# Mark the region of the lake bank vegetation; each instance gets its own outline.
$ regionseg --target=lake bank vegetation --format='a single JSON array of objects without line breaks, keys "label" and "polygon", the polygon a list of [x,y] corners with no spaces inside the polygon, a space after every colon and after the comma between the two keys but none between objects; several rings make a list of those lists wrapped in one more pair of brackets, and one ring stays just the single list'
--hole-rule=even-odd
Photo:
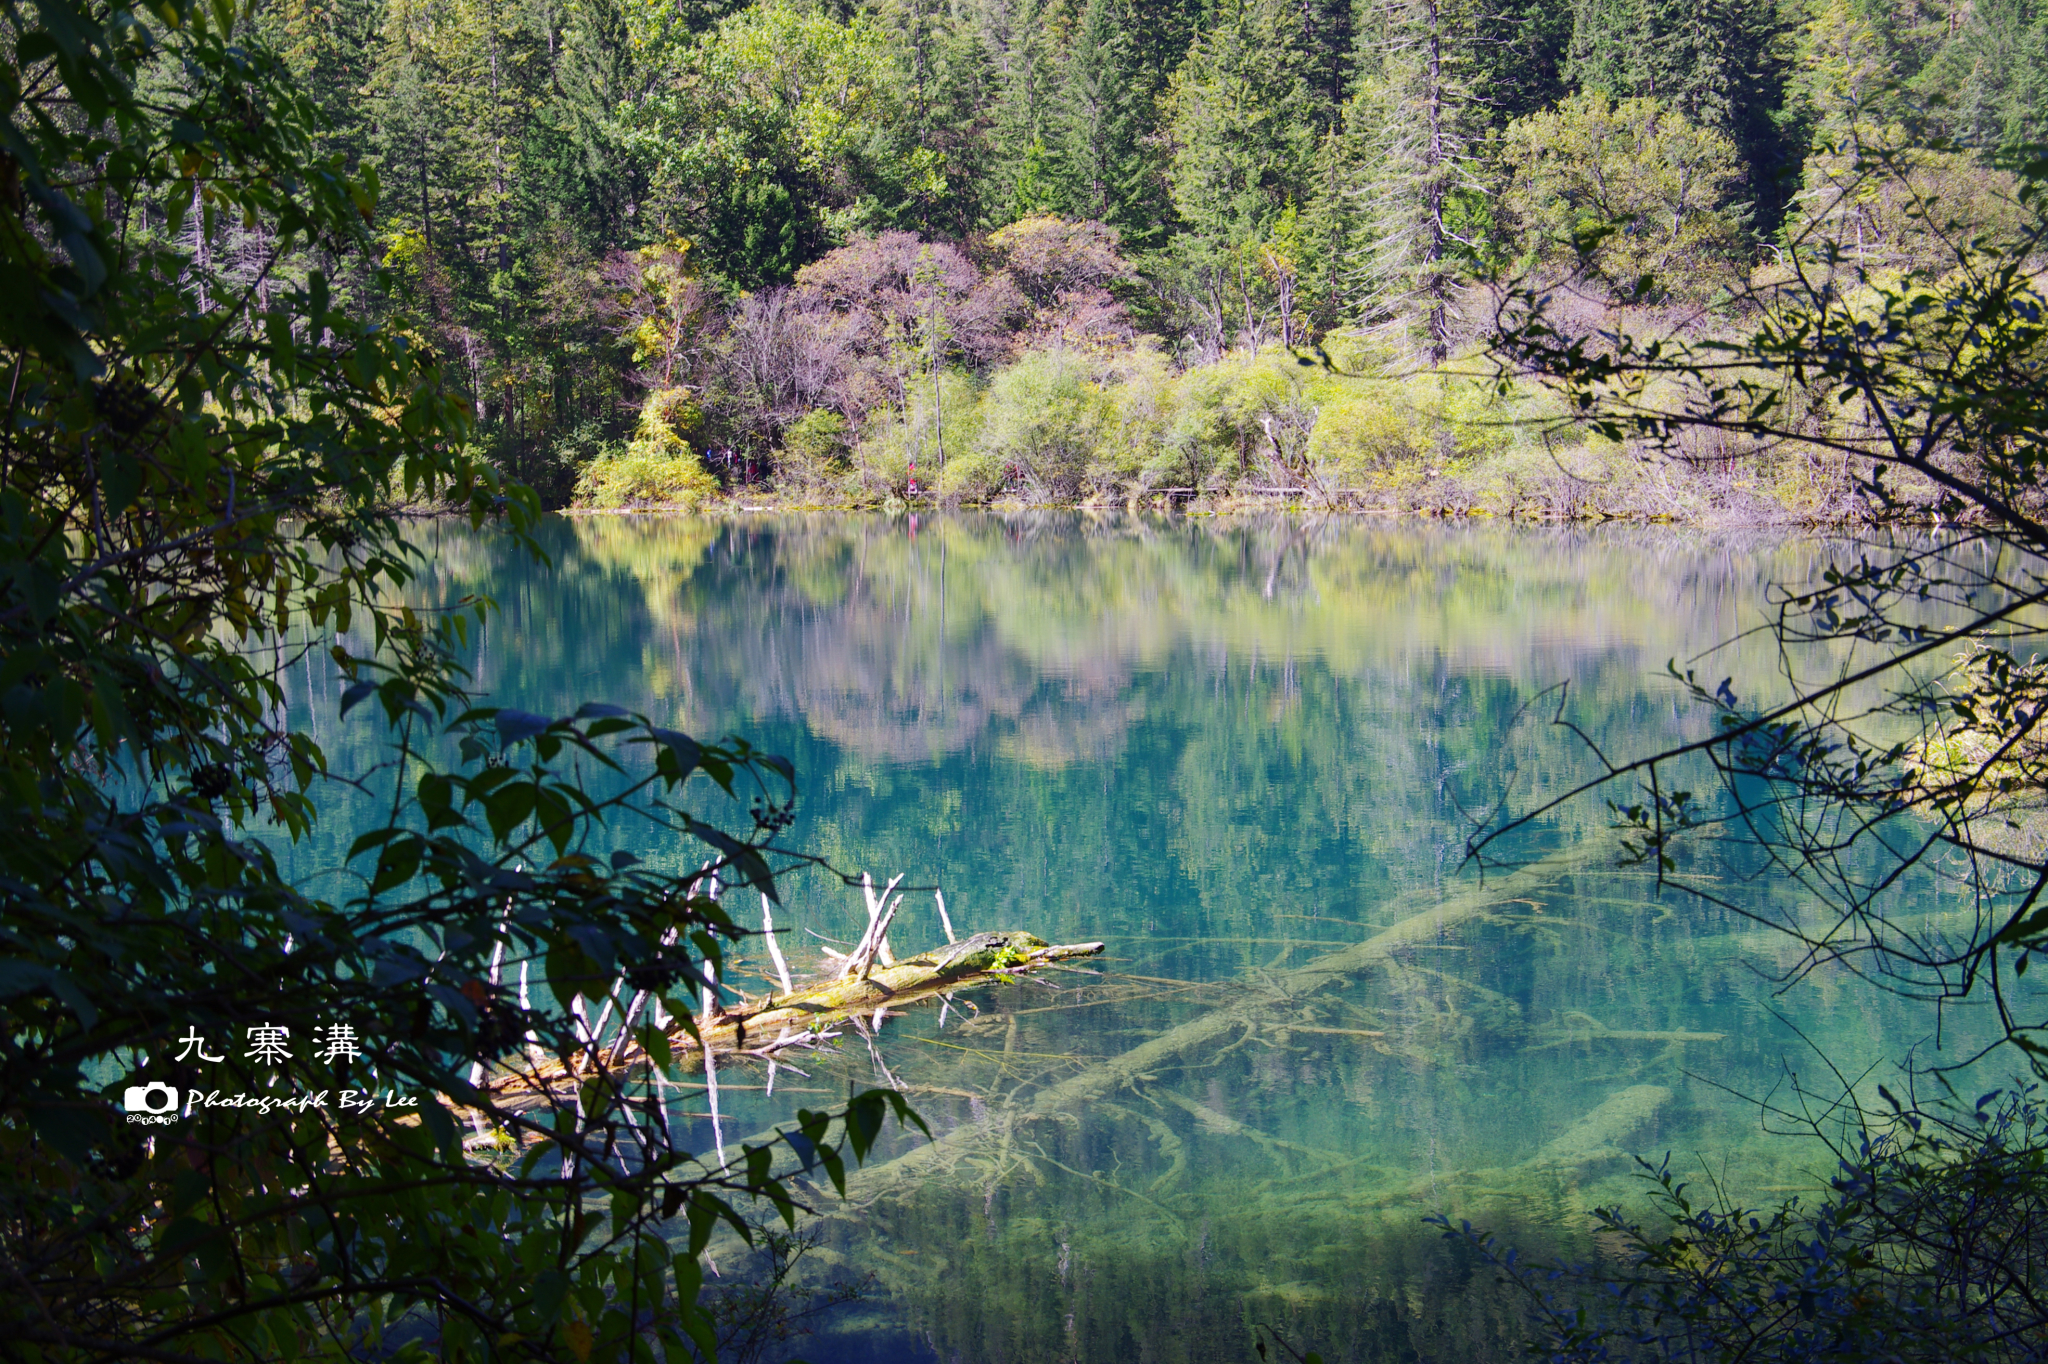
[{"label": "lake bank vegetation", "polygon": [[[1715,441],[1672,450],[1574,421],[1545,384],[1484,360],[1504,279],[1554,286],[1572,328],[1738,338],[1789,275],[1845,268],[1869,288],[1903,268],[1955,268],[1970,237],[2019,231],[2031,216],[2002,157],[2044,133],[2043,20],[2026,4],[1944,12],[1875,0],[1737,0],[1704,14],[1663,0],[1557,6],[1238,0],[1212,5],[1122,0],[688,4],[340,1],[259,8],[250,28],[276,44],[328,121],[321,144],[383,185],[373,228],[392,291],[355,278],[350,296],[445,355],[492,463],[560,506],[1270,504],[1535,517],[1840,522],[1863,514],[1859,465],[1823,443]],[[182,219],[190,247],[255,271],[267,228]],[[1818,433],[1846,418],[1829,393],[1787,390]]]}]

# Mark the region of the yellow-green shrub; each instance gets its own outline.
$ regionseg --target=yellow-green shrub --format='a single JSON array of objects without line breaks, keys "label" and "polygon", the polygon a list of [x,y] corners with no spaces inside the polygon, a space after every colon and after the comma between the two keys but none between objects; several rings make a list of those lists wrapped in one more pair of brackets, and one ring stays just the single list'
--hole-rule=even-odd
[{"label": "yellow-green shrub", "polygon": [[1419,414],[1382,385],[1373,385],[1353,398],[1325,401],[1310,441],[1310,455],[1320,465],[1327,466],[1342,484],[1349,487],[1372,487],[1405,466],[1423,463],[1432,453],[1433,438]]},{"label": "yellow-green shrub", "polygon": [[916,378],[906,385],[907,403],[905,409],[879,408],[870,413],[855,451],[856,472],[869,494],[901,497],[908,491],[913,459],[920,493],[944,488],[944,469],[974,453],[983,422],[983,397],[970,377],[949,370],[939,376],[936,392],[930,377]]},{"label": "yellow-green shrub", "polygon": [[1090,461],[1114,420],[1114,407],[1091,379],[1083,358],[1065,351],[1031,351],[995,375],[984,398],[979,451],[1005,464],[1015,464],[1027,480],[1055,499],[1068,499],[1078,494]]},{"label": "yellow-green shrub", "polygon": [[1089,482],[1097,488],[1184,486],[1191,480],[1165,441],[1177,408],[1176,378],[1166,357],[1149,348],[1121,358],[1102,386],[1108,405],[1094,457],[1088,469]]},{"label": "yellow-green shrub", "polygon": [[1290,357],[1270,353],[1263,356],[1232,355],[1185,373],[1179,384],[1176,418],[1166,435],[1166,443],[1184,452],[1196,480],[1226,487],[1267,463],[1273,441],[1266,424],[1278,420],[1297,421],[1310,406],[1299,376],[1302,370]]},{"label": "yellow-green shrub", "polygon": [[849,422],[836,411],[816,408],[785,428],[776,461],[776,484],[781,491],[811,496],[838,490],[850,473],[849,455],[851,443]]},{"label": "yellow-green shrub", "polygon": [[672,505],[697,506],[717,492],[717,483],[681,434],[701,421],[701,411],[685,389],[674,388],[655,391],[642,407],[635,433],[622,456],[598,459],[586,467],[578,479],[574,497],[576,505],[604,509]]},{"label": "yellow-green shrub", "polygon": [[985,450],[975,450],[949,460],[940,473],[937,485],[938,496],[949,502],[982,503],[995,496],[1004,485],[1007,466],[1002,458]]}]

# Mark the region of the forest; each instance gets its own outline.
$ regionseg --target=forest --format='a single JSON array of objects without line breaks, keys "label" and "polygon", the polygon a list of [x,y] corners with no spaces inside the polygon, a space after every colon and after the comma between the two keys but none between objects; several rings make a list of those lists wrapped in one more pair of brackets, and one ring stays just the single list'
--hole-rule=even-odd
[{"label": "forest", "polygon": [[[560,506],[688,505],[719,497],[786,504],[1141,502],[1276,496],[1304,504],[1550,516],[1839,517],[1853,500],[1855,470],[1818,450],[1720,451],[1747,458],[1662,461],[1580,425],[1534,385],[1495,385],[1474,365],[1502,279],[1568,284],[1573,316],[1705,333],[1736,324],[1755,283],[1827,255],[1871,272],[1940,266],[1963,237],[2031,218],[2005,166],[2013,150],[2048,136],[2048,12],[2033,0],[1576,0],[872,0],[860,6],[787,0],[280,0],[253,17],[324,114],[321,149],[375,179],[374,260],[336,277],[346,302],[424,340],[465,386],[489,460]],[[177,232],[199,265],[273,279],[263,228],[138,205],[139,231]]]}]

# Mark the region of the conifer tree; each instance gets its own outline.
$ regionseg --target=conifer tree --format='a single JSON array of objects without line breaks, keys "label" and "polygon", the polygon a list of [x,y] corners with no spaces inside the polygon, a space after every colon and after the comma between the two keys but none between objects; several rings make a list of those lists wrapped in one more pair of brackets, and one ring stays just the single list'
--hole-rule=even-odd
[{"label": "conifer tree", "polygon": [[261,18],[277,25],[276,46],[306,94],[314,100],[328,124],[316,134],[316,144],[325,153],[341,152],[353,168],[368,151],[369,118],[364,99],[376,60],[382,14],[380,0],[290,0]]},{"label": "conifer tree", "polygon": [[1917,81],[1922,95],[1942,95],[1947,107],[1942,111],[1954,137],[1968,146],[1991,149],[2048,141],[2048,6],[2037,0],[1977,0]]},{"label": "conifer tree", "polygon": [[1161,211],[1155,167],[1143,141],[1153,94],[1138,63],[1139,19],[1130,0],[1086,0],[1063,68],[1054,111],[1056,158],[1064,211],[1070,216],[1103,221],[1119,228],[1124,242],[1137,249],[1151,244],[1170,223]]},{"label": "conifer tree", "polygon": [[1474,90],[1482,93],[1494,125],[1502,127],[1516,119],[1550,107],[1573,91],[1566,75],[1573,32],[1572,8],[1545,0],[1495,0],[1478,26],[1469,59]]},{"label": "conifer tree", "polygon": [[622,0],[581,0],[561,7],[557,21],[549,26],[550,94],[537,117],[533,165],[545,181],[534,189],[549,215],[570,224],[587,252],[640,245],[642,232],[635,220],[647,185],[644,169],[632,152],[619,112],[640,93],[643,79]]},{"label": "conifer tree", "polygon": [[[549,77],[545,41],[518,0],[461,0],[441,10],[440,63],[447,85],[441,97],[451,118],[449,173],[459,196],[453,205],[468,259],[486,279],[511,272],[520,236],[519,211],[520,188],[527,180],[524,159],[535,114],[545,98]],[[505,287],[499,283],[499,308],[503,308]]]},{"label": "conifer tree", "polygon": [[1287,0],[1222,0],[1213,27],[1196,42],[1168,89],[1172,203],[1186,229],[1177,244],[1177,266],[1208,332],[1207,345],[1219,351],[1232,331],[1257,343],[1264,304],[1259,249],[1283,214],[1306,199],[1318,136],[1315,95],[1308,82],[1311,63],[1302,41],[1300,8]]},{"label": "conifer tree", "polygon": [[1338,328],[1352,312],[1357,271],[1356,252],[1365,235],[1356,183],[1359,142],[1334,126],[1319,140],[1310,176],[1310,186],[1300,225],[1302,259],[1299,281],[1300,302],[1312,337]]},{"label": "conifer tree", "polygon": [[1317,105],[1319,133],[1334,125],[1349,91],[1354,58],[1355,30],[1352,0],[1301,0],[1301,44],[1306,56],[1305,77]]},{"label": "conifer tree", "polygon": [[1481,17],[1461,0],[1383,0],[1366,13],[1361,40],[1361,86],[1349,109],[1347,133],[1354,162],[1347,211],[1356,246],[1351,309],[1367,326],[1420,327],[1422,354],[1432,363],[1442,363],[1452,350],[1458,255],[1477,246],[1480,228],[1476,211],[1484,187],[1477,157],[1491,114],[1472,78]]},{"label": "conifer tree", "polygon": [[1839,140],[1860,124],[1889,121],[1903,112],[1894,50],[1855,0],[1811,0],[1798,40],[1796,70],[1789,84],[1790,103],[1815,143],[1822,145]]},{"label": "conifer tree", "polygon": [[373,121],[372,148],[386,196],[381,217],[387,234],[401,225],[417,232],[428,250],[434,245],[437,190],[446,190],[441,167],[446,155],[446,136],[450,120],[437,95],[446,86],[435,60],[431,14],[418,0],[388,0],[369,88]]},{"label": "conifer tree", "polygon": [[1057,137],[1053,115],[1058,88],[1057,35],[1048,25],[1068,15],[1060,0],[987,0],[981,11],[981,29],[992,69],[993,96],[988,115],[988,167],[982,192],[983,215],[988,226],[999,226],[1034,214],[1060,211],[1065,207],[1049,141]]},{"label": "conifer tree", "polygon": [[980,224],[982,192],[989,159],[985,136],[985,110],[995,81],[991,55],[969,13],[942,0],[882,0],[874,7],[878,23],[893,36],[904,89],[903,112],[906,133],[936,172],[919,180],[911,201],[898,217],[925,235],[964,236]]}]

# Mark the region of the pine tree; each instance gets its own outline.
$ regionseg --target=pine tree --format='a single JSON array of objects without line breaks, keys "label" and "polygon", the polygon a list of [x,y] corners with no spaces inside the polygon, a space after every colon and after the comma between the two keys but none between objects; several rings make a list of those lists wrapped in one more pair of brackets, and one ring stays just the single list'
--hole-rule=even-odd
[{"label": "pine tree", "polygon": [[1474,210],[1485,194],[1477,155],[1492,113],[1472,79],[1481,28],[1480,17],[1457,0],[1385,0],[1370,11],[1361,38],[1361,83],[1348,112],[1347,138],[1352,150],[1351,213],[1359,263],[1353,275],[1352,310],[1367,326],[1421,326],[1423,352],[1432,364],[1447,359],[1452,346],[1458,255],[1477,246],[1481,227]]},{"label": "pine tree", "polygon": [[1357,248],[1364,235],[1356,186],[1356,143],[1339,128],[1331,128],[1319,142],[1311,174],[1311,185],[1301,223],[1302,258],[1299,285],[1301,304],[1313,336],[1336,329],[1351,311]]},{"label": "pine tree", "polygon": [[371,146],[383,186],[382,219],[386,232],[406,226],[419,233],[428,251],[435,243],[437,190],[445,192],[440,167],[446,156],[446,132],[450,120],[437,95],[445,86],[435,58],[432,13],[416,0],[392,0],[386,5],[376,61],[368,85],[372,118]]},{"label": "pine tree", "polygon": [[994,82],[993,59],[969,11],[943,0],[879,0],[874,11],[881,26],[893,36],[904,89],[903,114],[907,134],[935,168],[935,174],[920,179],[920,188],[899,218],[925,235],[964,236],[981,223],[981,194],[990,156],[983,128]]},{"label": "pine tree", "polygon": [[1063,198],[1048,144],[1053,136],[1054,101],[1058,88],[1058,31],[1066,14],[1062,0],[986,0],[979,18],[992,69],[992,106],[988,112],[988,162],[980,197],[986,226],[999,226],[1033,214],[1062,211]]},{"label": "pine tree", "polygon": [[1991,149],[2048,141],[2048,5],[2036,0],[1976,0],[1916,82],[1923,93],[1944,95],[1946,121],[1954,137],[1968,146]]},{"label": "pine tree", "polygon": [[1489,111],[1496,128],[1555,104],[1572,91],[1566,73],[1573,32],[1573,12],[1569,7],[1546,0],[1494,0],[1491,10],[1476,23],[1470,55],[1471,85]]},{"label": "pine tree", "polygon": [[580,0],[562,6],[547,25],[550,94],[539,112],[533,132],[532,170],[541,182],[532,188],[542,216],[568,222],[586,252],[641,244],[642,230],[635,221],[646,186],[646,171],[632,151],[629,137],[617,114],[640,90],[642,76],[621,0]]},{"label": "pine tree", "polygon": [[278,9],[264,15],[278,24],[277,45],[304,89],[315,99],[328,123],[316,136],[323,152],[343,154],[353,169],[369,150],[370,121],[364,98],[375,64],[382,13],[378,0],[288,0]]},{"label": "pine tree", "polygon": [[[512,272],[516,245],[521,240],[520,190],[526,179],[524,160],[537,111],[545,100],[549,76],[545,39],[516,0],[464,0],[447,8],[440,32],[440,66],[447,84],[440,97],[450,117],[448,173],[459,196],[452,204],[466,259],[486,280]],[[501,319],[506,304],[518,295],[499,280],[496,303]]]},{"label": "pine tree", "polygon": [[1222,0],[1213,27],[1198,40],[1172,81],[1167,98],[1172,155],[1170,173],[1172,204],[1186,229],[1175,245],[1184,288],[1191,291],[1209,334],[1208,345],[1219,350],[1230,332],[1237,331],[1257,345],[1265,303],[1259,251],[1284,213],[1306,200],[1320,128],[1316,124],[1317,97],[1307,81],[1311,64],[1302,40],[1300,8],[1289,0]]},{"label": "pine tree", "polygon": [[1812,0],[1798,42],[1797,69],[1790,83],[1791,106],[1817,146],[1838,142],[1859,125],[1887,122],[1903,113],[1894,48],[1864,14],[1855,0]]},{"label": "pine tree", "polygon": [[1339,120],[1351,80],[1355,41],[1354,7],[1350,0],[1299,0],[1301,13],[1301,45],[1306,56],[1305,78],[1316,103],[1318,133],[1325,131]]},{"label": "pine tree", "polygon": [[1137,19],[1129,0],[1087,0],[1062,70],[1053,112],[1056,171],[1067,216],[1099,220],[1118,227],[1125,243],[1137,249],[1148,245],[1167,225],[1157,196],[1157,170],[1144,143],[1152,93],[1137,62]]}]

